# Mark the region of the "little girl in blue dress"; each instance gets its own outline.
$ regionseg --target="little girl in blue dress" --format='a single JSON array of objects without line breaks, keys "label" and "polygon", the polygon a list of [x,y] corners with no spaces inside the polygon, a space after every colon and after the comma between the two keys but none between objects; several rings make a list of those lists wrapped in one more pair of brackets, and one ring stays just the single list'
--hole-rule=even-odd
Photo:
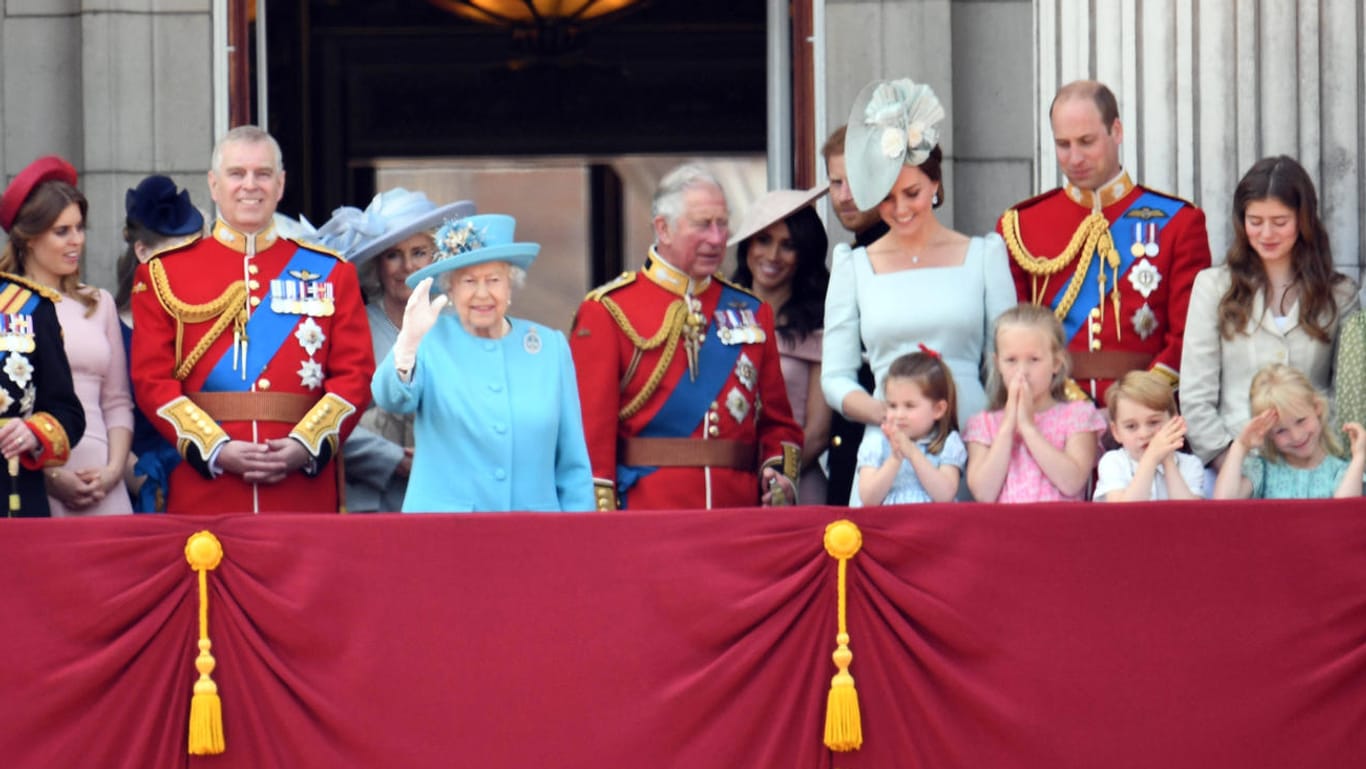
[{"label": "little girl in blue dress", "polygon": [[858,454],[858,499],[863,505],[896,504],[953,501],[958,492],[961,475],[967,459],[966,449],[957,431],[955,384],[951,372],[938,353],[921,344],[921,351],[900,356],[890,366],[883,384],[886,411],[880,440],[864,440]]},{"label": "little girl in blue dress", "polygon": [[[1253,379],[1250,388],[1250,407],[1254,416],[1231,445],[1215,484],[1214,499],[1264,498],[1273,499],[1341,498],[1361,496],[1366,465],[1366,430],[1358,423],[1348,423],[1342,428],[1350,441],[1350,459],[1344,458],[1342,449],[1327,420],[1327,401],[1298,369],[1282,364],[1273,364],[1260,370]],[[1260,453],[1252,454],[1253,448],[1260,448]]]}]

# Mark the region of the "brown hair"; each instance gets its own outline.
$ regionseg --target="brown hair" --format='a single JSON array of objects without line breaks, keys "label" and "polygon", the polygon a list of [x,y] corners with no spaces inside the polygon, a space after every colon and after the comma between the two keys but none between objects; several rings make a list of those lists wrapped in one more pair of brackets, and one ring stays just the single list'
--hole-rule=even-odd
[{"label": "brown hair", "polygon": [[[78,188],[63,181],[49,180],[36,186],[20,206],[9,232],[9,240],[0,256],[0,271],[26,275],[26,264],[30,251],[31,242],[51,229],[58,218],[71,205],[77,205],[81,215],[81,226],[84,226],[88,210],[88,201]],[[60,293],[73,297],[86,308],[85,317],[93,315],[99,299],[98,292],[80,282],[78,273],[61,277],[59,288]]]},{"label": "brown hair", "polygon": [[[993,341],[999,346],[999,336],[1003,328],[1010,326],[1031,327],[1048,335],[1052,343],[1053,353],[1060,359],[1060,364],[1050,383],[1050,394],[1057,401],[1067,401],[1066,384],[1071,374],[1071,358],[1067,351],[1063,327],[1051,309],[1028,303],[1020,303],[999,315],[993,326]],[[1007,401],[1007,389],[1000,374],[999,365],[993,361],[987,381],[988,407],[991,411],[1002,409]]]},{"label": "brown hair", "polygon": [[[1320,444],[1328,453],[1343,457],[1343,449],[1329,423],[1327,399],[1317,391],[1304,373],[1289,365],[1276,363],[1264,367],[1254,376],[1249,389],[1250,406],[1252,414],[1256,415],[1273,408],[1281,415],[1296,415],[1312,409],[1320,421]],[[1284,457],[1275,447],[1271,431],[1268,431],[1261,448],[1263,456],[1269,461],[1284,462]]]},{"label": "brown hair", "polygon": [[1119,402],[1126,399],[1152,410],[1174,415],[1178,412],[1175,397],[1170,383],[1163,376],[1151,371],[1130,371],[1112,385],[1106,393],[1105,401],[1109,417],[1112,422],[1117,421],[1117,413]]},{"label": "brown hair", "polygon": [[1119,118],[1118,104],[1113,92],[1104,84],[1094,80],[1077,80],[1064,85],[1058,90],[1050,104],[1049,115],[1051,121],[1055,106],[1060,102],[1075,99],[1089,99],[1097,109],[1107,133],[1112,133],[1113,126]]},{"label": "brown hair", "polygon": [[832,156],[843,156],[846,154],[845,147],[845,141],[847,130],[847,125],[841,125],[832,132],[822,146],[820,151],[828,168],[829,163]]},{"label": "brown hair", "polygon": [[1254,202],[1275,200],[1297,213],[1297,237],[1290,256],[1293,281],[1299,288],[1299,322],[1313,339],[1326,343],[1331,341],[1331,331],[1340,319],[1332,288],[1348,278],[1335,271],[1328,234],[1318,215],[1316,194],[1312,181],[1303,167],[1292,158],[1283,155],[1259,160],[1241,179],[1234,192],[1233,213],[1234,238],[1225,261],[1230,277],[1230,286],[1219,302],[1217,314],[1220,334],[1226,340],[1246,331],[1251,306],[1257,293],[1262,291],[1269,305],[1268,278],[1260,257],[1249,243],[1245,226],[1246,209]]},{"label": "brown hair", "polygon": [[928,453],[937,454],[941,452],[949,434],[958,429],[957,418],[956,389],[952,373],[939,354],[927,352],[915,352],[899,356],[892,363],[884,377],[883,388],[885,394],[887,382],[893,379],[905,379],[914,383],[926,397],[934,401],[944,401],[948,404],[945,412],[935,425],[928,448]]}]

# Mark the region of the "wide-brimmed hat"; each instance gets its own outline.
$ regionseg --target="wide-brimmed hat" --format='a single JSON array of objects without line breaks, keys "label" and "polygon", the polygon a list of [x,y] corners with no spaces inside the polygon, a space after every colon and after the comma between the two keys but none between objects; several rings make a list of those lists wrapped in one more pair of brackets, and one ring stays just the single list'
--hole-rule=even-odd
[{"label": "wide-brimmed hat", "polygon": [[340,253],[349,261],[357,265],[416,234],[433,230],[449,219],[469,216],[475,213],[475,204],[467,200],[439,206],[428,199],[423,192],[394,188],[377,194],[364,210],[348,206],[334,210],[332,218],[318,228],[315,242]]},{"label": "wide-brimmed hat", "polygon": [[925,162],[939,140],[938,125],[946,115],[943,107],[929,86],[915,83],[909,78],[870,82],[857,96],[849,117],[845,143],[846,174],[855,204],[862,212],[874,209],[893,187],[903,165],[917,166]]},{"label": "wide-brimmed hat", "polygon": [[539,253],[540,243],[514,242],[516,220],[513,216],[500,214],[483,214],[450,221],[440,227],[436,235],[437,252],[433,263],[415,272],[406,279],[408,287],[415,287],[421,280],[450,271],[488,262],[501,261],[526,270]]},{"label": "wide-brimmed hat", "polygon": [[125,199],[125,211],[127,217],[155,233],[172,236],[193,234],[202,232],[204,223],[203,215],[192,203],[188,190],[178,190],[174,180],[162,175],[151,175],[140,181],[136,187],[128,190]]},{"label": "wide-brimmed hat", "polygon": [[51,180],[58,180],[73,185],[77,184],[78,178],[74,167],[67,160],[55,155],[40,157],[31,163],[17,175],[5,190],[0,200],[0,227],[9,232],[20,209],[34,188],[43,182]]},{"label": "wide-brimmed hat", "polygon": [[806,190],[796,190],[786,189],[769,191],[753,202],[746,211],[727,245],[733,246],[753,236],[775,223],[785,218],[818,199],[829,191],[827,185]]}]

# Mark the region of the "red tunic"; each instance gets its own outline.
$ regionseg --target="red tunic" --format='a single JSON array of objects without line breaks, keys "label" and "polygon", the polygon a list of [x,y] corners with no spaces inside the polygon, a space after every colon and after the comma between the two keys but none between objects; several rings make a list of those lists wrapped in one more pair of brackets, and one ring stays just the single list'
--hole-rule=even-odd
[{"label": "red tunic", "polygon": [[[218,221],[213,237],[158,256],[138,269],[133,290],[132,374],[138,406],[187,459],[171,474],[167,512],[206,514],[228,512],[338,512],[340,462],[329,462],[367,404],[375,361],[355,268],[334,255],[299,245],[269,231],[255,236],[256,254],[246,254],[247,237]],[[196,361],[179,377],[175,370],[222,319],[247,318],[263,303],[272,302],[272,279],[280,279],[296,286],[307,285],[310,274],[287,268],[299,248],[307,248],[333,268],[319,286],[331,285],[333,311],[325,316],[314,303],[285,316],[284,335],[266,355],[265,366],[252,382],[243,381],[234,399],[235,418],[213,418],[213,408],[190,401],[201,392],[233,392],[207,383],[210,372],[225,355],[232,361],[236,325],[230,321]],[[264,441],[288,436],[300,439],[313,456],[312,466],[275,484],[250,484],[228,473],[213,477],[207,461],[227,440]],[[177,315],[184,321],[177,356]],[[243,406],[251,418],[242,419]],[[248,335],[244,347],[254,344]]]},{"label": "red tunic", "polygon": [[[1100,212],[1111,225],[1124,216],[1118,227],[1142,226],[1145,241],[1155,229],[1156,254],[1137,259],[1118,276],[1118,313],[1112,302],[1113,275],[1107,265],[1105,295],[1088,307],[1090,322],[1081,324],[1068,342],[1078,373],[1106,368],[1088,353],[1136,353],[1135,359],[1147,362],[1134,368],[1149,368],[1167,376],[1174,385],[1178,384],[1183,335],[1190,294],[1196,274],[1211,263],[1204,213],[1194,205],[1133,184],[1125,173],[1097,194],[1067,185],[1026,201],[1011,209],[1018,217],[1018,244],[1005,230],[1006,215],[997,224],[1011,254],[1011,267],[1020,300],[1057,307],[1055,300],[1066,290],[1084,254],[1078,253],[1069,265],[1046,279],[1031,274],[1021,265],[1062,255],[1099,198]],[[1155,215],[1154,210],[1127,212],[1144,193],[1159,195],[1176,212],[1169,216]],[[1102,403],[1113,376],[1077,380],[1083,391]],[[1130,275],[1140,264],[1147,275]],[[1093,255],[1093,264],[1101,259]]]},{"label": "red tunic", "polygon": [[[585,430],[600,510],[615,507],[612,490],[620,491],[622,506],[633,510],[738,507],[760,505],[759,467],[772,465],[795,481],[803,435],[792,415],[781,372],[771,308],[743,290],[712,279],[695,297],[701,306],[695,312],[706,322],[707,344],[719,345],[720,324],[715,315],[725,290],[744,293],[757,307],[754,326],[763,329],[763,340],[736,343],[739,353],[718,388],[689,412],[690,431],[674,432],[651,425],[678,385],[690,376],[684,338],[643,350],[638,342],[648,342],[667,326],[671,306],[686,301],[687,278],[653,254],[645,267],[591,293],[579,308],[570,339],[582,404]],[[714,466],[659,466],[636,478],[638,468],[619,466],[621,446],[640,435],[708,441],[720,440],[755,444],[754,466],[746,470]],[[652,377],[659,383],[629,416],[618,413],[650,389]],[[666,352],[673,355],[659,377],[655,377],[657,366]],[[631,332],[614,318],[609,308],[616,308]]]}]

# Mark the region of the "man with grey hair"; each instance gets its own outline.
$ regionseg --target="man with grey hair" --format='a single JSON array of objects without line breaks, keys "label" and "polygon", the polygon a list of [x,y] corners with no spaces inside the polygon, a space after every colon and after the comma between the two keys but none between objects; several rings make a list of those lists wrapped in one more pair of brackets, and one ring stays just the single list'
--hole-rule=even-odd
[{"label": "man with grey hair", "polygon": [[369,400],[374,359],[355,269],[333,253],[281,237],[274,229],[274,212],[284,190],[285,174],[276,140],[257,126],[242,126],[229,131],[215,146],[207,182],[219,213],[210,236],[160,252],[139,268],[132,288],[134,321],[132,375],[138,404],[186,459],[172,472],[166,510],[181,513],[264,512],[336,512],[339,508],[340,463],[330,462]]},{"label": "man with grey hair", "polygon": [[577,374],[598,510],[741,507],[793,503],[803,435],[792,415],[780,368],[772,308],[747,291],[715,276],[724,260],[729,233],[727,199],[717,179],[697,165],[683,165],[665,175],[651,206],[655,240],[643,267],[592,291],[578,309],[570,339]]}]

